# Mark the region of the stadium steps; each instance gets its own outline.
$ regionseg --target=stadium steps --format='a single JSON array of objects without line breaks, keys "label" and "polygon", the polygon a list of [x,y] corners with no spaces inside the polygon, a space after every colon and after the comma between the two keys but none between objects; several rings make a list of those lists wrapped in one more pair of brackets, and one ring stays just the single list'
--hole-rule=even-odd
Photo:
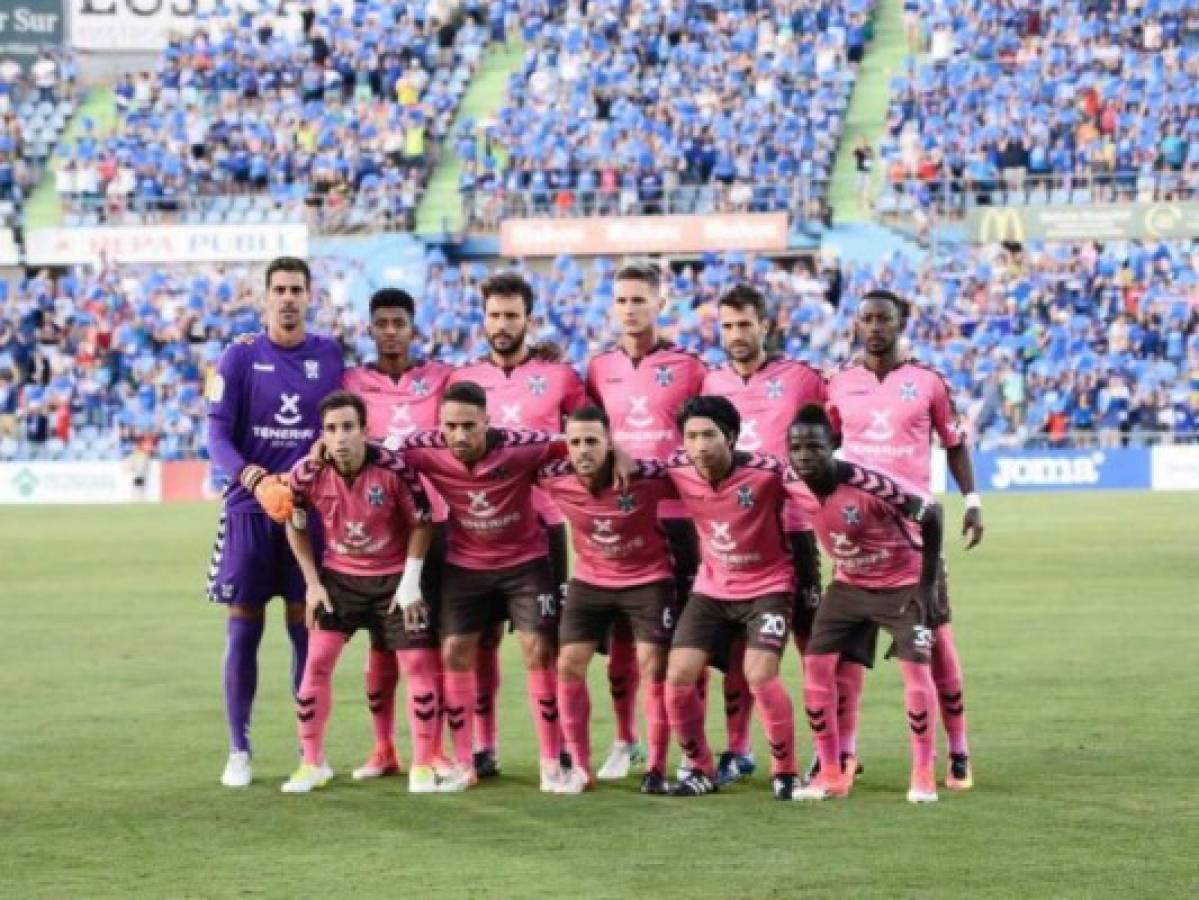
[{"label": "stadium steps", "polygon": [[487,49],[478,73],[464,96],[456,118],[442,145],[439,160],[417,211],[415,233],[423,236],[460,233],[463,219],[458,187],[461,166],[453,143],[462,121],[469,119],[481,123],[494,113],[503,102],[509,76],[519,67],[523,58],[523,45],[510,46],[491,44]]},{"label": "stadium steps", "polygon": [[[874,148],[885,125],[890,79],[907,53],[903,25],[902,0],[880,0],[873,19],[874,36],[861,63],[846,117],[846,124],[838,150],[830,190],[834,223],[864,222],[872,218],[870,210],[860,205],[855,187],[855,163],[852,151],[859,138],[864,135]],[[875,192],[880,174],[877,158],[873,173]]]},{"label": "stadium steps", "polygon": [[56,151],[64,145],[71,146],[82,133],[84,120],[90,119],[94,124],[94,133],[98,139],[111,133],[117,124],[117,112],[111,88],[92,88],[79,106],[60,139],[38,184],[25,205],[24,214],[26,232],[37,228],[56,227],[62,223],[62,213],[55,189],[55,173],[63,162]]}]

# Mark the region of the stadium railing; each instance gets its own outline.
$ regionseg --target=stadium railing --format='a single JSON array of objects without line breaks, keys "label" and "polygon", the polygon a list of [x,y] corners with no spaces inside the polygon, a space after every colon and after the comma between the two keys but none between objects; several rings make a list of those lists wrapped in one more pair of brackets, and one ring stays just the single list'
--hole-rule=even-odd
[{"label": "stadium railing", "polygon": [[499,189],[461,190],[464,216],[469,231],[497,231],[502,219],[528,217],[566,218],[594,216],[613,217],[651,215],[703,215],[716,213],[789,211],[794,222],[823,220],[828,179],[803,177],[786,180],[696,184],[661,189],[660,195],[646,197],[643,190],[554,188],[514,190]]}]

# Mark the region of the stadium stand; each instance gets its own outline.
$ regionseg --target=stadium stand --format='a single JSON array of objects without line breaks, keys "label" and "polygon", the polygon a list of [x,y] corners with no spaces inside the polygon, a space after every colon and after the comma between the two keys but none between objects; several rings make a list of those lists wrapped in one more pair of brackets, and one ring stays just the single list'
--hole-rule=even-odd
[{"label": "stadium stand", "polygon": [[50,53],[41,53],[25,70],[14,58],[0,59],[0,228],[19,230],[22,226],[21,214],[24,203],[40,178],[45,165],[76,107],[76,63],[67,52]]},{"label": "stadium stand", "polygon": [[409,227],[437,147],[447,131],[488,37],[480,12],[440,0],[372,0],[351,3],[321,2],[317,7],[281,4],[258,13],[224,5],[199,15],[193,36],[173,39],[159,57],[156,70],[126,74],[113,89],[121,118],[114,135],[97,134],[89,128],[74,146],[61,148],[65,165],[58,187],[69,225],[129,224],[167,220],[185,223],[230,224],[307,220],[321,231],[350,231],[387,225]]},{"label": "stadium stand", "polygon": [[[866,267],[804,261],[785,263],[734,253],[676,266],[667,280],[663,332],[712,363],[722,362],[715,325],[717,296],[734,282],[747,279],[767,289],[777,322],[774,347],[828,371],[851,357],[850,323],[858,295],[875,286],[888,286],[915,300],[909,335],[914,354],[944,371],[981,446],[1146,443],[1199,438],[1199,250],[1191,241],[1158,244],[1029,246],[1019,253],[1001,247],[981,248],[947,262],[914,266],[897,257]],[[203,389],[213,364],[230,338],[257,328],[257,274],[245,266],[128,268],[116,272],[32,278],[0,305],[0,458],[118,458],[138,444],[169,460],[203,453]],[[610,338],[608,313],[614,259],[585,262],[562,256],[543,272],[525,270],[538,292],[533,328],[537,339],[556,342],[577,366]],[[478,288],[490,269],[482,264],[452,265],[435,250],[418,316],[424,351],[456,364],[485,352]],[[351,360],[368,360],[372,347],[361,316],[349,302],[336,269],[327,263],[316,271],[315,328],[338,336]]]},{"label": "stadium stand", "polygon": [[1199,9],[1185,0],[1099,4],[1075,0],[1052,4],[980,4],[954,0],[919,0],[919,25],[928,54],[919,61],[910,57],[892,81],[886,132],[879,148],[885,185],[875,207],[882,214],[956,213],[974,204],[1052,204],[1193,199],[1199,189]]},{"label": "stadium stand", "polygon": [[828,182],[857,68],[868,40],[872,0],[841,0],[820,4],[789,2],[760,5],[721,0],[709,3],[668,6],[648,0],[625,4],[606,0],[587,4],[585,14],[573,5],[545,19],[530,15],[522,21],[526,49],[523,67],[511,77],[506,102],[487,123],[465,122],[457,137],[457,151],[464,161],[459,186],[470,227],[493,230],[503,216],[686,213],[790,210],[795,221],[826,219]]}]

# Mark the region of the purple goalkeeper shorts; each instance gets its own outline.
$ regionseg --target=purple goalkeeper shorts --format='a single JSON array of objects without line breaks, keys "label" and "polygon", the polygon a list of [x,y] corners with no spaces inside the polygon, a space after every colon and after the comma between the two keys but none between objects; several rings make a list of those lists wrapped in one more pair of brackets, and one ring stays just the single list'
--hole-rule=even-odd
[{"label": "purple goalkeeper shorts", "polygon": [[[274,596],[282,596],[287,603],[303,603],[306,594],[303,576],[288,545],[284,526],[272,522],[264,513],[232,512],[222,509],[208,574],[207,595],[211,601],[229,605],[256,607],[265,606]],[[309,519],[311,537],[319,557],[319,535],[311,532],[316,516]]]}]

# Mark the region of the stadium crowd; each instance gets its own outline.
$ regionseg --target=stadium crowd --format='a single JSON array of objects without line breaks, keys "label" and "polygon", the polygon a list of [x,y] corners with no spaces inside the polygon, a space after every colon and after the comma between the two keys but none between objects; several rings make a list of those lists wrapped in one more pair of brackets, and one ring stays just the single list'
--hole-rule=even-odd
[{"label": "stadium crowd", "polygon": [[170,40],[154,70],[125,74],[114,88],[120,118],[113,134],[102,133],[89,121],[75,144],[59,148],[63,158],[56,187],[71,224],[117,224],[180,212],[182,222],[249,223],[295,216],[305,209],[318,221],[330,217],[365,223],[386,215],[408,225],[437,149],[480,60],[488,36],[477,3],[464,8],[447,0],[332,2],[310,4],[263,3],[255,13],[244,4],[219,5],[198,15],[194,34]]},{"label": "stadium crowd", "polygon": [[857,67],[869,38],[872,0],[846,0],[817,4],[796,0],[760,5],[722,0],[690,7],[651,0],[603,0],[522,19],[525,54],[520,70],[510,77],[506,101],[491,121],[463,123],[456,146],[464,162],[459,186],[469,224],[494,229],[503,215],[633,214],[791,210],[795,218],[819,222],[826,216],[827,185]]},{"label": "stadium crowd", "polygon": [[1074,203],[1193,198],[1199,188],[1199,8],[1185,0],[1155,0],[1098,4],[1076,0],[1053,4],[983,4],[952,0],[918,0],[909,13],[910,25],[928,53],[919,61],[909,56],[901,73],[892,79],[887,128],[878,151],[885,182],[879,211],[958,210],[967,205],[995,203]]},{"label": "stadium crowd", "polygon": [[77,65],[71,53],[61,52],[42,52],[24,68],[15,58],[0,58],[0,229],[21,230],[23,205],[41,176],[42,170],[77,103]]},{"label": "stadium crowd", "polygon": [[[664,286],[663,333],[713,364],[724,360],[715,323],[717,297],[735,282],[747,281],[765,288],[772,304],[775,349],[829,371],[852,356],[851,319],[859,295],[884,285],[912,299],[915,310],[907,332],[913,353],[945,372],[977,441],[984,446],[1097,442],[1103,446],[1199,437],[1199,249],[1192,242],[1096,246],[1091,244],[980,248],[948,262],[915,267],[896,257],[872,267],[840,266],[836,260],[781,262],[741,254],[711,255],[674,267]],[[204,387],[222,348],[232,337],[258,329],[261,288],[256,270],[243,266],[169,267],[127,267],[97,274],[79,270],[58,280],[41,274],[0,298],[0,458],[90,458],[120,456],[137,446],[167,460],[204,453]],[[588,263],[562,256],[544,271],[523,270],[537,289],[536,340],[555,342],[578,367],[610,339],[612,259]],[[481,264],[451,265],[435,250],[417,320],[424,352],[457,365],[485,352],[479,286],[489,270]],[[351,361],[368,358],[372,348],[363,316],[347,296],[345,272],[330,262],[317,265],[315,329],[338,337]]]}]

